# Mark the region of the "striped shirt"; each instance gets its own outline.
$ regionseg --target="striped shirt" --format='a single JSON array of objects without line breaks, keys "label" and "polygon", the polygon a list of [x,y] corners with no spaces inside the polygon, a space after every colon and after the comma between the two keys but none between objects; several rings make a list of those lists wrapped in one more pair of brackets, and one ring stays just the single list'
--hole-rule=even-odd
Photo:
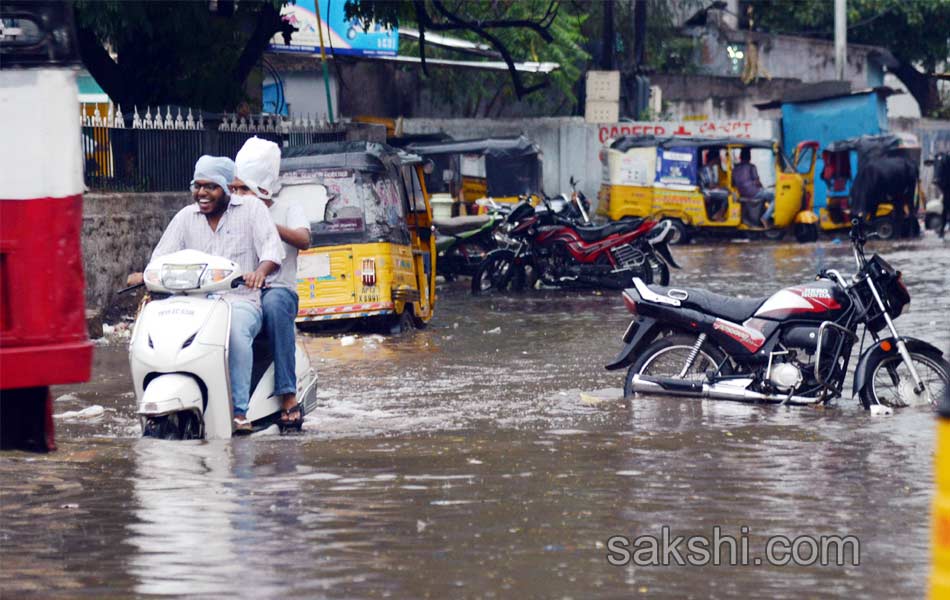
[{"label": "striped shirt", "polygon": [[[231,197],[228,207],[219,222],[216,230],[212,230],[205,215],[200,212],[197,203],[184,207],[173,217],[152,254],[152,260],[179,250],[191,249],[226,258],[238,263],[243,273],[249,273],[257,269],[262,261],[271,261],[280,265],[285,255],[277,230],[266,206],[254,197],[243,198],[236,195]],[[260,290],[252,290],[242,286],[224,296],[230,301],[245,300],[260,306]]]}]

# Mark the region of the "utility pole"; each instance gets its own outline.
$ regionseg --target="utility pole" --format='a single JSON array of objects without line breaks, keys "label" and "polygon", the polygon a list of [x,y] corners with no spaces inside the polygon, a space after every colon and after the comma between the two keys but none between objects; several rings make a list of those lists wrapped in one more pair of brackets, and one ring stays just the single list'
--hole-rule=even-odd
[{"label": "utility pole", "polygon": [[836,75],[837,79],[842,81],[846,79],[847,51],[847,23],[846,0],[835,0],[834,8],[835,26],[834,24],[835,63]]},{"label": "utility pole", "polygon": [[616,70],[615,50],[616,44],[616,38],[614,20],[614,0],[606,0],[603,5],[602,55],[601,58],[601,68],[606,71]]}]

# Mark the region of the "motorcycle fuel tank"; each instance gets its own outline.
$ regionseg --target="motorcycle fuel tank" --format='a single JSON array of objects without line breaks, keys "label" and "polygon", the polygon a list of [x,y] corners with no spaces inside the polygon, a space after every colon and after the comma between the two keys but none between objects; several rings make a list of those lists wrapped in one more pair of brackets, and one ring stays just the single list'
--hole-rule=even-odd
[{"label": "motorcycle fuel tank", "polygon": [[818,281],[785,288],[769,297],[756,312],[754,317],[771,320],[812,320],[816,321],[835,320],[850,307],[851,301],[847,294],[834,282],[827,280]]}]

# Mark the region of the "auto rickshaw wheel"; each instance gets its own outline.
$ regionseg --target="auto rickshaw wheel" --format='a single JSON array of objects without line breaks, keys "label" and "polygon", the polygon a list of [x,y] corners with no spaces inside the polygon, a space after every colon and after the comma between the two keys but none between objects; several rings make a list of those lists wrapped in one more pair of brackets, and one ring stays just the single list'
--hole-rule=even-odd
[{"label": "auto rickshaw wheel", "polygon": [[681,220],[672,218],[661,219],[661,224],[666,221],[670,222],[671,226],[669,241],[669,245],[677,245],[688,244],[690,240],[689,232],[685,224]]},{"label": "auto rickshaw wheel", "polygon": [[794,233],[796,240],[800,243],[805,243],[816,242],[818,239],[818,228],[817,224],[809,223],[796,223],[794,229]]},{"label": "auto rickshaw wheel", "polygon": [[786,229],[782,228],[772,228],[764,230],[763,235],[767,239],[773,241],[779,241],[783,239],[786,233]]},{"label": "auto rickshaw wheel", "polygon": [[873,220],[872,225],[879,239],[886,240],[894,239],[897,235],[897,228],[894,219],[890,217],[881,217]]},{"label": "auto rickshaw wheel", "polygon": [[413,326],[417,329],[425,329],[428,325],[428,321],[416,315],[415,304],[407,306],[406,312],[411,312],[412,322]]}]

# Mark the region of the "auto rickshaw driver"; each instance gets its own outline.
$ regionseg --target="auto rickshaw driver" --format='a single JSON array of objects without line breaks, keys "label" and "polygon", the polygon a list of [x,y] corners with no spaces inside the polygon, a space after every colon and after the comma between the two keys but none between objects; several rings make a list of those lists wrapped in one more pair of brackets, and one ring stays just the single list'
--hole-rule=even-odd
[{"label": "auto rickshaw driver", "polygon": [[721,162],[721,148],[713,146],[706,151],[704,165],[701,170],[699,178],[707,213],[711,221],[721,221],[725,220],[728,206],[729,192],[722,183],[725,179]]}]

